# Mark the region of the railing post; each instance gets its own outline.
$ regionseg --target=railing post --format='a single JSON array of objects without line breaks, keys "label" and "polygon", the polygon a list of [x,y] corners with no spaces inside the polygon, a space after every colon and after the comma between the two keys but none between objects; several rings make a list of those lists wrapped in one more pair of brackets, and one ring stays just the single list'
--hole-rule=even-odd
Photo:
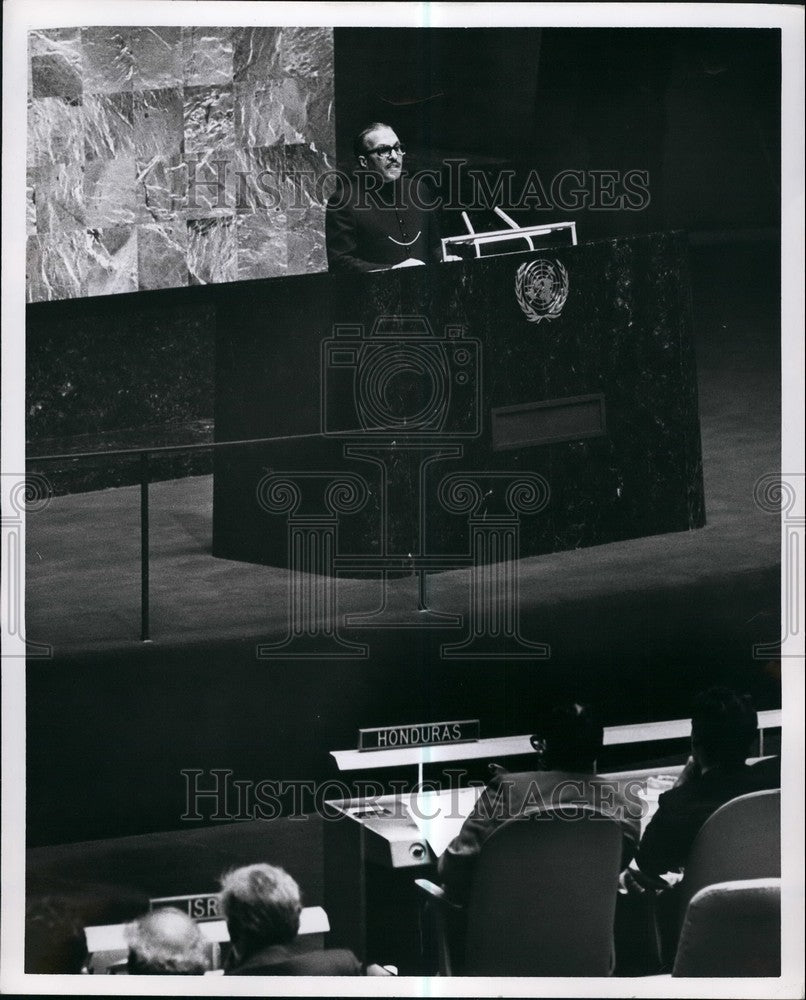
[{"label": "railing post", "polygon": [[141,556],[141,641],[150,642],[149,629],[149,494],[149,454],[146,450],[140,453],[140,510]]}]

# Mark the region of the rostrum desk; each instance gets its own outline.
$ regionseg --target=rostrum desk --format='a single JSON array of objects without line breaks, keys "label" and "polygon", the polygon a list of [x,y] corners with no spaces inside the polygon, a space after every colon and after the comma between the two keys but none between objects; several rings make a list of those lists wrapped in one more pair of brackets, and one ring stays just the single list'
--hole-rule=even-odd
[{"label": "rostrum desk", "polygon": [[[345,575],[396,570],[439,570],[700,527],[705,518],[686,235],[680,233],[664,233],[473,260],[344,277],[321,274],[223,286],[217,307],[216,441],[273,438],[272,442],[215,450],[214,555],[275,565],[289,565],[295,528],[305,520],[337,523],[324,548],[304,566],[309,572]],[[558,315],[531,321],[518,298],[518,268],[531,261],[547,261],[566,270],[567,294]],[[472,526],[485,518],[519,525],[497,549],[480,547]]]}]

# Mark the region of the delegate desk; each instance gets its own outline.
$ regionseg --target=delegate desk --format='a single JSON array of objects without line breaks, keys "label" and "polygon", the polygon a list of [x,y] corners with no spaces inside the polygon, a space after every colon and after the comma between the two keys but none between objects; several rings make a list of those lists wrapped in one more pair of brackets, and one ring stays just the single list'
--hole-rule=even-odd
[{"label": "delegate desk", "polygon": [[[436,860],[472,808],[480,787],[439,792],[435,798],[415,800],[422,818],[441,811],[435,803],[449,804],[447,823],[434,830],[411,816],[412,794],[388,795],[366,800],[340,800],[327,803],[336,818],[324,823],[325,904],[331,927],[328,943],[335,947],[349,947],[364,960],[394,963],[402,974],[420,974],[419,903],[413,881],[420,876],[436,880]],[[378,768],[378,758],[385,758],[389,767],[479,759],[497,760],[533,752],[528,735],[480,740],[474,743],[396,749],[374,752],[336,751],[332,754],[343,771]],[[682,719],[605,728],[606,746],[688,738],[691,730],[690,719]],[[637,782],[639,795],[645,801],[642,832],[657,808],[659,794],[670,786],[683,767],[679,765],[606,773],[604,777]],[[759,737],[758,754],[764,756],[764,732],[781,727],[781,710],[758,712]]]},{"label": "delegate desk", "polygon": [[[420,907],[413,880],[422,876],[437,882],[436,863],[448,842],[457,834],[482,790],[482,786],[442,792],[380,796],[370,801],[344,800],[328,802],[328,807],[340,817],[325,824],[325,897],[331,925],[330,946],[347,947],[366,960],[395,964],[402,974],[421,974]],[[614,773],[603,777],[636,781],[636,794],[645,801],[642,830],[656,810],[660,791],[671,786],[682,765],[664,769],[662,776],[654,769]]]},{"label": "delegate desk", "polygon": [[[215,429],[217,443],[272,438],[273,442],[215,450],[213,555],[295,568],[322,575],[441,570],[502,558],[494,542],[474,544],[473,518],[519,521],[508,556],[530,555],[700,527],[705,519],[686,236],[662,233],[357,276],[308,275],[218,288]],[[340,476],[346,487],[330,488]]]}]

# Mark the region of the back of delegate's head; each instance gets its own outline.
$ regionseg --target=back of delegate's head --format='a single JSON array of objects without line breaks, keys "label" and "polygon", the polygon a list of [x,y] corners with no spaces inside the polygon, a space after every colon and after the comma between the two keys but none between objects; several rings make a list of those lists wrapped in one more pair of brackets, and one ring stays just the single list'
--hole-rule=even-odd
[{"label": "back of delegate's head", "polygon": [[77,974],[83,972],[88,956],[87,942],[83,923],[78,915],[68,903],[55,898],[45,897],[31,902],[26,908],[25,941],[25,972],[31,974]]},{"label": "back of delegate's head", "polygon": [[296,881],[283,869],[266,864],[255,864],[232,870],[222,877],[220,899],[221,910],[227,922],[231,941],[242,958],[258,949],[291,942],[298,934],[301,909],[300,891]]},{"label": "back of delegate's head", "polygon": [[546,718],[541,728],[541,734],[545,744],[542,761],[549,769],[585,772],[593,770],[603,744],[603,728],[601,722],[590,706],[577,703],[571,703],[555,707]]},{"label": "back of delegate's head", "polygon": [[208,968],[206,942],[199,928],[187,914],[175,908],[160,908],[126,926],[126,936],[129,947],[128,970],[130,975],[202,975]]},{"label": "back of delegate's head", "polygon": [[694,753],[702,766],[737,766],[743,764],[748,755],[757,731],[758,720],[756,710],[749,695],[741,694],[727,687],[713,687],[697,695],[692,714],[692,745]]}]

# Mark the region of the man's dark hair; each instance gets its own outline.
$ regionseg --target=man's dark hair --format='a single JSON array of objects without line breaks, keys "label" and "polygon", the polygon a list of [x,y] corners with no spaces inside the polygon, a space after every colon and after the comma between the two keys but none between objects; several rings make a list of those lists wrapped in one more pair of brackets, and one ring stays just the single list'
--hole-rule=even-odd
[{"label": "man's dark hair", "polygon": [[25,953],[25,972],[31,974],[77,974],[81,972],[86,962],[88,954],[87,942],[83,924],[77,912],[67,903],[56,898],[46,897],[31,902],[26,908]]},{"label": "man's dark hair", "polygon": [[391,126],[380,122],[373,122],[361,130],[355,137],[353,141],[353,152],[356,159],[367,152],[365,139],[368,134],[378,129],[384,128],[391,129]]},{"label": "man's dark hair", "polygon": [[741,695],[729,688],[717,686],[700,693],[695,700],[692,715],[692,740],[709,764],[737,765],[744,763],[749,753],[758,725],[757,713],[749,695]]},{"label": "man's dark hair", "polygon": [[266,864],[255,864],[230,871],[222,878],[220,898],[221,909],[226,919],[231,940],[243,958],[258,950],[272,945],[290,943],[298,934],[301,906],[299,888],[295,880],[283,869]]},{"label": "man's dark hair", "polygon": [[587,771],[592,769],[603,745],[603,727],[590,706],[574,703],[554,707],[540,730],[546,745],[543,755],[544,762],[548,768],[579,771]]}]

